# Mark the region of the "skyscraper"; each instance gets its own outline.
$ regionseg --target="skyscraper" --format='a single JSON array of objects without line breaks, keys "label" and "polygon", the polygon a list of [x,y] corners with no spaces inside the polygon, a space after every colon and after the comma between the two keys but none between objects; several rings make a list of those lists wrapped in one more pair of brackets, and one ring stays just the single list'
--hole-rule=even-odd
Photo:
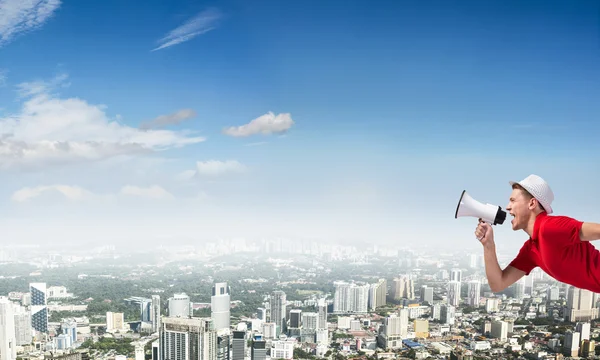
[{"label": "skyscraper", "polygon": [[590,290],[581,289],[571,286],[569,286],[567,298],[567,307],[565,313],[566,320],[571,322],[582,321],[589,321],[597,319],[599,315],[598,308],[593,305],[593,294]]},{"label": "skyscraper", "polygon": [[217,331],[225,329],[229,329],[230,325],[230,289],[226,282],[222,282],[220,283],[215,283],[212,289],[211,304],[211,316],[213,320],[215,329]]},{"label": "skyscraper", "polygon": [[277,337],[281,333],[286,331],[286,307],[287,301],[285,292],[278,290],[272,292],[270,301],[271,317],[271,322],[275,323],[277,328],[276,333]]},{"label": "skyscraper", "polygon": [[368,313],[369,285],[359,285],[342,281],[333,282],[335,287],[334,302],[334,313]]},{"label": "skyscraper", "polygon": [[325,299],[326,298],[320,298],[318,301],[318,316],[317,329],[326,329],[328,328],[327,323],[328,312],[327,307],[327,303]]},{"label": "skyscraper", "polygon": [[468,284],[468,304],[469,306],[478,307],[480,302],[480,298],[481,286],[480,282],[477,280],[471,280]]},{"label": "skyscraper", "polygon": [[32,326],[34,330],[44,333],[48,332],[48,313],[47,306],[46,283],[30,283],[31,303],[31,312]]},{"label": "skyscraper", "polygon": [[2,296],[0,299],[0,360],[12,360],[16,359],[16,340],[14,319],[13,306],[11,302],[6,297]]},{"label": "skyscraper", "polygon": [[211,318],[176,318],[164,317],[161,322],[161,328],[159,332],[160,345],[159,343],[160,360],[183,359],[217,360],[217,334],[213,327]]},{"label": "skyscraper", "polygon": [[160,328],[161,311],[160,296],[158,295],[152,295],[152,304],[151,313],[152,331],[154,332],[158,332]]},{"label": "skyscraper", "polygon": [[449,282],[448,283],[448,293],[447,297],[448,301],[448,304],[457,307],[460,303],[461,287],[461,283],[457,281],[451,281]]},{"label": "skyscraper", "polygon": [[185,318],[190,317],[190,299],[188,295],[184,293],[173,294],[173,297],[169,298],[168,303],[168,317],[178,317]]}]

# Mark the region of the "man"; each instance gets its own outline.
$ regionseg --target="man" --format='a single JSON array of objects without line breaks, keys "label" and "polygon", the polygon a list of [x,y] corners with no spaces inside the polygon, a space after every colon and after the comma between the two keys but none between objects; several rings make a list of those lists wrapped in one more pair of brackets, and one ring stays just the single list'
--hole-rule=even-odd
[{"label": "man", "polygon": [[483,245],[486,273],[490,287],[493,292],[500,292],[530,273],[534,268],[539,267],[554,279],[578,288],[600,293],[600,253],[589,241],[600,239],[600,224],[580,221],[566,216],[554,216],[552,206],[554,195],[548,184],[541,177],[532,174],[520,182],[509,182],[513,189],[506,210],[513,218],[511,222],[513,231],[524,230],[530,238],[524,243],[516,257],[503,271],[500,267],[497,259],[492,226],[480,219],[475,234]]}]

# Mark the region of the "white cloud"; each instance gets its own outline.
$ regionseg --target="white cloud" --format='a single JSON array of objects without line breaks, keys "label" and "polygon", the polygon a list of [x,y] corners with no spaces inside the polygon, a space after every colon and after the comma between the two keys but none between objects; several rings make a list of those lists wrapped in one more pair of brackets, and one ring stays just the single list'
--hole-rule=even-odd
[{"label": "white cloud", "polygon": [[25,100],[19,113],[5,117],[0,119],[0,169],[45,167],[65,163],[102,160],[122,155],[133,155],[163,150],[203,142],[205,138],[192,136],[186,131],[179,132],[164,130],[141,130],[122,124],[108,117],[104,111],[104,106],[90,104],[79,98],[62,98],[51,94],[51,90],[60,85],[64,85],[65,75],[50,82],[37,82],[20,84],[19,89]]},{"label": "white cloud", "polygon": [[49,193],[57,193],[72,201],[94,200],[99,204],[103,201],[109,200],[110,201],[117,200],[120,198],[131,197],[153,199],[172,199],[176,197],[160,186],[154,185],[146,187],[142,187],[130,185],[125,186],[121,188],[118,194],[111,193],[107,194],[98,194],[78,186],[63,185],[57,184],[55,185],[46,185],[34,187],[25,187],[14,192],[11,198],[12,202],[21,203],[28,202],[40,197]]},{"label": "white cloud", "polygon": [[163,188],[157,185],[153,185],[148,187],[141,187],[128,185],[123,187],[120,192],[121,195],[132,196],[144,198],[155,199],[172,199],[175,197]]},{"label": "white cloud", "polygon": [[161,127],[169,125],[175,125],[180,123],[185,120],[189,119],[196,116],[196,112],[192,109],[182,109],[176,112],[166,115],[162,115],[150,121],[142,123],[140,126],[141,129],[148,129]]},{"label": "white cloud", "polygon": [[47,21],[61,5],[61,0],[0,0],[0,47],[5,45],[21,34],[37,29]]},{"label": "white cloud", "polygon": [[69,200],[76,201],[91,197],[92,193],[78,186],[60,185],[51,185],[47,186],[26,187],[19,190],[14,193],[11,198],[12,201],[20,203],[29,201],[42,195],[49,192],[55,192],[60,194]]},{"label": "white cloud", "polygon": [[160,45],[151,51],[163,49],[175,45],[191,40],[195,37],[208,32],[216,28],[216,24],[222,15],[217,9],[209,9],[200,13],[180,26],[172,30],[168,34],[158,41]]},{"label": "white cloud", "polygon": [[257,134],[269,135],[272,134],[283,134],[293,126],[294,122],[289,113],[284,113],[275,115],[272,111],[253,120],[249,123],[241,126],[234,126],[223,129],[223,133],[235,137],[245,137]]},{"label": "white cloud", "polygon": [[196,167],[196,174],[200,176],[218,176],[229,173],[241,173],[246,171],[246,167],[238,161],[234,160],[221,161],[215,160],[207,160],[209,161],[197,162]]}]

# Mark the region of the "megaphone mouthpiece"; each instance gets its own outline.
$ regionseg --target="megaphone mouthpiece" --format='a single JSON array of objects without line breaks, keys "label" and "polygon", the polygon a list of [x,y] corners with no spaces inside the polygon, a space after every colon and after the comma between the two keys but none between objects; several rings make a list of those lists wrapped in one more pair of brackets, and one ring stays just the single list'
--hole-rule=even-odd
[{"label": "megaphone mouthpiece", "polygon": [[455,218],[468,216],[477,218],[494,225],[503,224],[506,218],[507,214],[500,206],[489,204],[483,204],[474,199],[464,190],[463,190],[455,212]]}]

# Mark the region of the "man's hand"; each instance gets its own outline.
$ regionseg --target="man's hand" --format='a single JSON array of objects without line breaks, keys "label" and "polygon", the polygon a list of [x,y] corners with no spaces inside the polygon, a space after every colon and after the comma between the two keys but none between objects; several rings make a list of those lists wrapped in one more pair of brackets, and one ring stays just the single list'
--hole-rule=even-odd
[{"label": "man's hand", "polygon": [[480,242],[481,242],[485,249],[493,249],[495,246],[493,229],[490,224],[486,223],[481,219],[479,219],[479,223],[475,231],[475,235]]}]

